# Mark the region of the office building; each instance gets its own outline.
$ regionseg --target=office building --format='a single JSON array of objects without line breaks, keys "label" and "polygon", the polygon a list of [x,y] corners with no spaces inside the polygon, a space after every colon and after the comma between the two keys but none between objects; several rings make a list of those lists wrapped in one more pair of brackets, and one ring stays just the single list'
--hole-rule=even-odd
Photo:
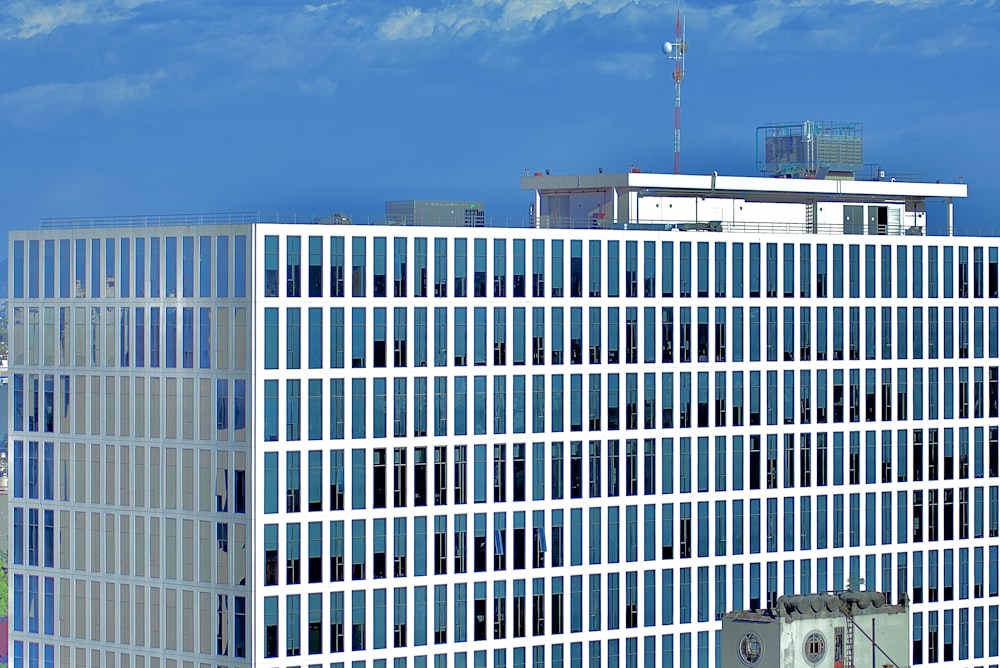
[{"label": "office building", "polygon": [[726,611],[774,607],[778,597],[854,588],[884,592],[891,603],[909,593],[912,662],[985,666],[999,663],[998,372],[998,240],[927,235],[926,198],[942,198],[950,227],[953,198],[965,197],[965,185],[628,174],[524,177],[534,198],[531,224],[484,227],[284,224],[226,218],[84,221],[11,234],[11,632],[13,665],[167,668],[246,665],[345,668],[709,668],[721,665],[721,620]]}]

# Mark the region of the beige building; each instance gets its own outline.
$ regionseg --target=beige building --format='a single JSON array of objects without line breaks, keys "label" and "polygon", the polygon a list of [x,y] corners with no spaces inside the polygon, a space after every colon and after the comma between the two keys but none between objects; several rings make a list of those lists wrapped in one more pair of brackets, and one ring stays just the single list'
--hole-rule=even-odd
[{"label": "beige building", "polygon": [[898,605],[888,605],[883,593],[846,591],[841,593],[779,597],[773,609],[752,611],[734,611],[724,616],[722,628],[722,668],[907,668],[910,664],[910,653],[907,645],[910,634],[908,599],[904,596]]}]

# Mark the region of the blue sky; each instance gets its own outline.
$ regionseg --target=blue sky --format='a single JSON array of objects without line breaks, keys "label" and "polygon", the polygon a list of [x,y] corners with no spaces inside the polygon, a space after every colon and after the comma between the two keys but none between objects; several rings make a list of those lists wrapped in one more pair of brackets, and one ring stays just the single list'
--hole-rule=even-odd
[{"label": "blue sky", "polygon": [[[570,173],[625,170],[631,164],[652,172],[672,169],[672,66],[658,46],[673,35],[676,0],[344,0],[313,4],[284,0],[7,0],[0,4],[0,216],[4,227],[33,227],[41,217],[261,210],[305,217],[341,210],[362,219],[381,216],[385,199],[452,198],[484,200],[490,217],[524,217],[530,197],[517,182],[526,169]],[[1000,6],[997,0],[691,0],[684,3],[689,49],[684,89],[682,170],[693,173],[754,174],[754,132],[761,123],[809,119],[863,122],[866,159],[893,171],[970,183],[970,200],[957,206],[958,229],[969,232],[1000,227],[990,198],[1000,183]]]}]

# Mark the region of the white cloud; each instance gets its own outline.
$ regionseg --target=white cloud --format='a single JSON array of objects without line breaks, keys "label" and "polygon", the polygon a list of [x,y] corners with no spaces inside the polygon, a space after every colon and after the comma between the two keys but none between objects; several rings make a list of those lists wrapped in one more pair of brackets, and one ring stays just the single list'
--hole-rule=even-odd
[{"label": "white cloud", "polygon": [[[388,41],[422,39],[441,34],[462,36],[469,35],[488,26],[488,20],[474,7],[448,7],[431,11],[424,11],[418,8],[409,6],[392,12],[378,27],[378,37]],[[466,12],[461,9],[471,10]]]},{"label": "white cloud", "polygon": [[423,13],[419,8],[407,7],[396,11],[386,18],[379,29],[379,33],[382,38],[391,41],[399,39],[417,39],[428,37],[433,33],[436,23],[440,23],[440,17],[436,18],[432,15]]},{"label": "white cloud", "polygon": [[[551,26],[559,19],[573,20],[588,16],[605,16],[614,14],[628,6],[639,6],[639,0],[473,0],[469,2],[453,2],[434,9],[425,10],[412,6],[407,6],[393,12],[381,22],[378,33],[383,40],[413,40],[442,35],[467,37],[482,31],[513,33],[529,29],[536,25]],[[647,1],[647,5],[659,5]]]},{"label": "white cloud", "polygon": [[512,29],[522,24],[535,22],[552,13],[564,10],[571,10],[575,8],[588,8],[596,3],[585,0],[507,0],[503,5],[499,23],[502,28]]},{"label": "white cloud", "polygon": [[13,116],[28,119],[44,113],[90,110],[108,113],[119,107],[147,98],[152,94],[155,83],[166,76],[165,71],[159,70],[152,73],[135,76],[121,75],[96,81],[44,83],[35,84],[0,96],[0,108],[6,108]]},{"label": "white cloud", "polygon": [[[588,17],[598,18],[626,14],[631,18],[668,24],[676,4],[674,0],[448,0],[431,8],[419,2],[394,10],[380,22],[377,34],[383,40],[416,40],[442,36],[465,37],[484,31],[514,35],[536,29],[547,30],[562,23]],[[944,4],[948,0],[754,0],[747,2],[692,2],[684,2],[683,10],[692,22],[697,21],[711,25],[714,31],[732,40],[751,41],[782,26],[790,20],[808,13],[830,19],[833,12],[842,13],[853,7],[884,6],[900,10],[920,10]],[[962,0],[967,3],[991,6],[998,0]]]},{"label": "white cloud", "polygon": [[136,8],[158,0],[59,0],[47,2],[43,0],[15,0],[0,10],[0,39],[29,39],[36,36],[48,34],[62,27],[73,25],[87,25],[112,22],[126,19],[132,16]]},{"label": "white cloud", "polygon": [[321,4],[317,5],[307,4],[304,8],[306,12],[324,12],[343,3],[339,0],[332,2],[328,2]]}]

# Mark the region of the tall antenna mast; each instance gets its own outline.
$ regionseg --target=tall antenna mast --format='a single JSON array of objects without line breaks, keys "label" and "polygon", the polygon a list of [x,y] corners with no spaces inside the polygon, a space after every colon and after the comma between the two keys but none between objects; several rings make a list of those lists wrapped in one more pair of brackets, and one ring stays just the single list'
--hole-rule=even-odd
[{"label": "tall antenna mast", "polygon": [[680,0],[678,0],[674,42],[664,42],[662,46],[663,53],[674,62],[673,78],[675,83],[674,128],[674,174],[680,174],[680,150],[681,88],[681,84],[685,76],[686,28],[686,21],[682,19],[680,7]]}]

